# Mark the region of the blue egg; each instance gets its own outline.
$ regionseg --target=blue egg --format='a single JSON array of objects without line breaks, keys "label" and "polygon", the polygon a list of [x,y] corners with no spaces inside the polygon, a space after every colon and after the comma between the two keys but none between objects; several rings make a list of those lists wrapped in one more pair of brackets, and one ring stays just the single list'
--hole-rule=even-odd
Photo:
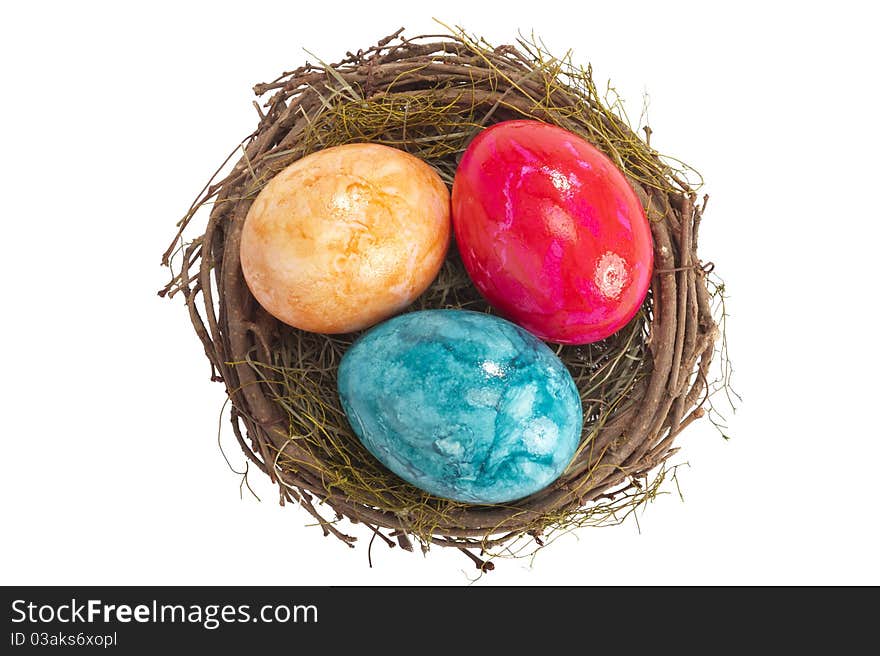
[{"label": "blue egg", "polygon": [[362,336],[347,351],[338,369],[338,392],[349,422],[365,447],[390,470],[408,482],[435,495],[469,503],[492,504],[516,500],[541,490],[558,478],[570,462],[579,443],[583,419],[581,401],[573,379],[564,365],[544,343],[518,326],[495,316],[463,310],[427,310],[400,315],[376,326]]}]

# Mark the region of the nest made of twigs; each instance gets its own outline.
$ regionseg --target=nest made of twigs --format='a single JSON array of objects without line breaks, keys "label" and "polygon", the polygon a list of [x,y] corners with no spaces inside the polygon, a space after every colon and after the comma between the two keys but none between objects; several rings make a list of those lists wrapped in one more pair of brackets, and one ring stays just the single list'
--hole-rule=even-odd
[{"label": "nest made of twigs", "polygon": [[[677,434],[702,415],[717,332],[705,267],[696,253],[698,230],[706,201],[696,204],[696,185],[687,181],[687,168],[660,156],[650,145],[650,129],[643,141],[630,127],[620,104],[599,96],[589,69],[576,68],[569,56],[557,59],[530,40],[496,48],[461,32],[404,39],[399,31],[370,48],[349,54],[337,64],[307,64],[253,90],[265,103],[254,103],[260,116],[259,126],[226,161],[239,160],[221,180],[219,170],[183,218],[162,263],[172,267],[172,280],[159,294],[182,294],[212,367],[213,378],[224,383],[230,400],[232,429],[247,457],[279,485],[281,500],[300,503],[328,533],[351,545],[356,540],[337,526],[342,517],[369,527],[372,536],[411,551],[413,542],[459,548],[482,569],[491,569],[491,556],[543,544],[549,534],[575,526],[615,521],[656,493]],[[551,345],[576,380],[584,408],[584,431],[576,457],[561,478],[546,489],[516,503],[488,506],[470,505],[431,496],[395,477],[369,454],[350,429],[337,397],[336,372],[340,359],[357,335],[323,335],[296,330],[275,320],[254,301],[241,274],[239,247],[243,221],[256,194],[278,171],[311,152],[347,142],[374,142],[401,148],[431,163],[450,186],[461,154],[475,134],[492,123],[513,118],[531,118],[552,123],[583,136],[610,157],[626,175],[646,209],[655,242],[655,276],[641,312],[621,331],[600,343],[583,346]],[[492,311],[471,283],[453,247],[435,283],[408,309],[451,308]],[[188,240],[187,230],[199,207],[212,205],[204,234]]]}]

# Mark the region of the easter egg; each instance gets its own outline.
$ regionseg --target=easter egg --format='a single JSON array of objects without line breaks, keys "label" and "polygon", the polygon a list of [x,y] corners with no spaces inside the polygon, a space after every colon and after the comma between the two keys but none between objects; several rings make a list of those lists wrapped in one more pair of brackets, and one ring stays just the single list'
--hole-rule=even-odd
[{"label": "easter egg", "polygon": [[579,393],[567,368],[545,344],[521,328],[501,318],[482,313],[459,310],[427,310],[399,315],[367,331],[345,353],[338,370],[338,393],[350,425],[365,447],[385,466],[406,481],[435,495],[469,503],[493,504],[511,501],[533,494],[557,479],[572,459],[580,439],[583,417]]},{"label": "easter egg", "polygon": [[640,201],[620,170],[602,153],[579,136],[555,126],[528,120],[501,122],[481,132],[468,146],[459,164],[452,191],[453,226],[461,258],[473,282],[486,299],[505,316],[545,340],[566,344],[583,344],[600,340],[619,330],[636,314],[646,295],[652,275],[653,251],[650,228]]},{"label": "easter egg", "polygon": [[241,265],[246,283],[258,302],[276,318],[296,328],[319,333],[346,333],[367,327],[403,309],[429,286],[441,267],[449,245],[451,229],[448,189],[435,171],[423,161],[403,151],[376,144],[349,144],[322,150],[302,158],[279,172],[258,194],[245,218],[241,240]]}]

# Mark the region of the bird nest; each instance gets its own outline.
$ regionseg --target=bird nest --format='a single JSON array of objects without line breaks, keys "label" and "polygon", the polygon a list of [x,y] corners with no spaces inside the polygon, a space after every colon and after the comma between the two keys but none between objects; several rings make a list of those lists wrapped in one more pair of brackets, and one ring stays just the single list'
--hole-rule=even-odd
[{"label": "bird nest", "polygon": [[[343,519],[368,527],[367,536],[407,550],[436,546],[458,548],[485,572],[496,555],[529,553],[560,532],[580,525],[617,522],[654,495],[670,470],[666,465],[678,434],[703,414],[710,385],[708,374],[719,333],[713,315],[715,289],[695,249],[706,198],[697,201],[693,172],[680,163],[664,158],[650,146],[650,128],[643,139],[632,129],[615,96],[598,92],[589,69],[575,67],[570,57],[554,58],[532,40],[496,47],[460,32],[404,39],[400,30],[372,47],[352,53],[336,64],[310,63],[255,87],[259,125],[233,152],[186,213],[163,260],[173,277],[160,295],[182,295],[211,366],[213,379],[224,383],[231,405],[231,429],[249,460],[278,484],[282,502],[299,503],[328,534],[353,547],[356,538]],[[278,322],[257,304],[245,284],[239,259],[242,225],[254,197],[275,174],[301,157],[326,147],[355,142],[379,143],[402,149],[430,163],[450,186],[462,151],[480,130],[498,121],[523,118],[549,122],[580,135],[609,156],[621,168],[642,202],[652,227],[656,269],[648,296],[636,317],[622,330],[601,342],[580,346],[550,345],[568,368],[579,390],[584,410],[583,434],[575,457],[563,475],[549,487],[518,502],[496,505],[471,505],[432,496],[391,474],[364,448],[350,428],[337,396],[337,366],[358,334],[326,335],[301,331]],[[471,282],[453,245],[435,282],[408,310],[449,307],[492,312]],[[194,215],[211,206],[204,234],[192,238]]]}]

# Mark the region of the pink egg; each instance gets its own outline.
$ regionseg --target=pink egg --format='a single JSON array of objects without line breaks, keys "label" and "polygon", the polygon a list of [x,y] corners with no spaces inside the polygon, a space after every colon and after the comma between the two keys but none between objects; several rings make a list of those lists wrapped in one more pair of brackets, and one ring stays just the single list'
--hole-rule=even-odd
[{"label": "pink egg", "polygon": [[567,344],[582,344],[598,341],[616,332],[634,316],[645,299],[652,275],[653,251],[651,232],[642,204],[620,170],[605,155],[582,138],[557,126],[526,120],[501,122],[481,132],[471,143],[462,157],[453,185],[452,206],[454,232],[462,260],[476,287],[503,315],[545,340]]}]

